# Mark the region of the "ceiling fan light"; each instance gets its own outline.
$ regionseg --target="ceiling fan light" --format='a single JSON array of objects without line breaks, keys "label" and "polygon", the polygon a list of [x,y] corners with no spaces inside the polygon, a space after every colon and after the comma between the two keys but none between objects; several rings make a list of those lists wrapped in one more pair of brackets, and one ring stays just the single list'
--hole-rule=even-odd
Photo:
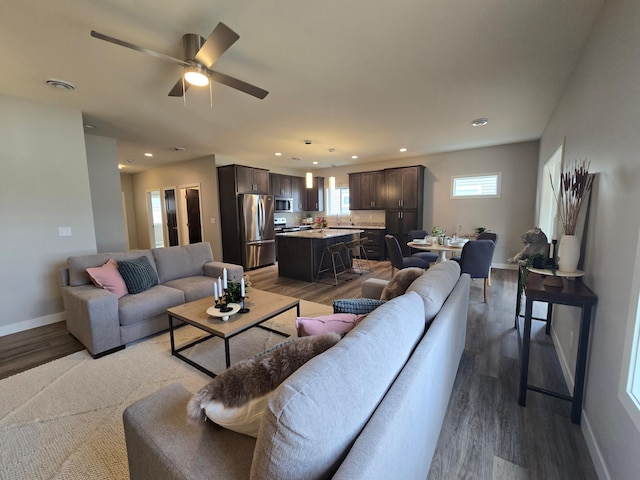
[{"label": "ceiling fan light", "polygon": [[185,81],[192,85],[197,86],[205,86],[209,84],[209,78],[202,67],[198,66],[194,66],[185,68],[184,77]]}]

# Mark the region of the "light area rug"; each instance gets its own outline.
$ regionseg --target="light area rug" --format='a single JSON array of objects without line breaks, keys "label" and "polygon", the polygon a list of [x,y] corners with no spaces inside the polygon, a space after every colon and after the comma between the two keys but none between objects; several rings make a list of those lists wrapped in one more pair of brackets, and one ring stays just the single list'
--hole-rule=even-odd
[{"label": "light area rug", "polygon": [[[128,345],[125,350],[94,360],[85,350],[0,381],[0,480],[41,479],[129,479],[122,416],[124,409],[133,402],[171,383],[178,382],[194,393],[213,379],[170,354],[170,335],[166,332]],[[282,336],[257,328],[253,328],[230,340],[231,363],[250,357],[288,340]],[[215,372],[225,369],[223,340],[215,338],[202,343],[183,353]],[[264,324],[295,336],[295,308],[269,321]],[[180,346],[203,336],[204,332],[189,325],[176,329],[176,345]],[[331,313],[331,307],[301,300],[301,316],[314,316]]]}]

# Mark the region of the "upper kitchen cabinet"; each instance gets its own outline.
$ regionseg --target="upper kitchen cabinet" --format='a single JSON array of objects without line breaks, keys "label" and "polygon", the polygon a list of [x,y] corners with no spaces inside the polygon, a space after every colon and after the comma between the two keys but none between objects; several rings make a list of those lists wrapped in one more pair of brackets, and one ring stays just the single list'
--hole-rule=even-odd
[{"label": "upper kitchen cabinet", "polygon": [[232,165],[228,167],[235,167],[236,193],[270,194],[270,190],[269,171],[265,169],[256,168],[237,165]]},{"label": "upper kitchen cabinet", "polygon": [[312,188],[305,188],[306,192],[306,201],[304,211],[324,211],[324,177],[313,177],[313,184]]},{"label": "upper kitchen cabinet", "polygon": [[385,170],[386,196],[386,209],[421,209],[422,205],[424,182],[424,166],[414,166],[412,167],[406,167],[389,169]]},{"label": "upper kitchen cabinet", "polygon": [[293,212],[303,212],[306,210],[307,202],[307,191],[305,185],[305,179],[302,177],[297,177],[293,176],[295,177],[291,177],[291,184],[293,204]]},{"label": "upper kitchen cabinet", "polygon": [[371,171],[369,172],[362,172],[349,174],[350,210],[381,210],[385,208],[385,188],[386,180],[384,171]]},{"label": "upper kitchen cabinet", "polygon": [[289,198],[293,196],[292,193],[292,177],[288,175],[270,173],[269,175],[271,187],[271,193],[275,196],[285,197]]}]

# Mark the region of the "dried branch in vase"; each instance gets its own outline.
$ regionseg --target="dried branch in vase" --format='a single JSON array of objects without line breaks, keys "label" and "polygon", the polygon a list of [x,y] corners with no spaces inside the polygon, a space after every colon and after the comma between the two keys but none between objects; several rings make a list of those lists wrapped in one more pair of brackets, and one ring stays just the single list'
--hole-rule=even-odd
[{"label": "dried branch in vase", "polygon": [[573,160],[569,165],[564,168],[561,174],[559,189],[559,194],[557,194],[551,176],[550,177],[552,188],[557,201],[564,234],[569,235],[575,235],[579,213],[586,194],[590,191],[593,179],[593,176],[589,174],[589,169],[590,163],[587,159]]}]

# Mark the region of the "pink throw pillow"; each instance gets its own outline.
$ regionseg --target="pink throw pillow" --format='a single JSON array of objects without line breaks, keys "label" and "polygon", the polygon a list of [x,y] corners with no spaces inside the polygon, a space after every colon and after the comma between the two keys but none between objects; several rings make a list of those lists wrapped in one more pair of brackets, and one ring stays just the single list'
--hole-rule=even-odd
[{"label": "pink throw pillow", "polygon": [[114,294],[119,298],[129,293],[128,292],[126,285],[121,275],[118,270],[117,263],[114,259],[109,259],[103,266],[99,267],[87,268],[87,272],[96,286],[103,288]]},{"label": "pink throw pillow", "polygon": [[355,327],[366,315],[359,315],[347,313],[338,313],[329,315],[314,317],[297,317],[296,322],[297,331],[299,337],[324,334],[329,333],[346,333]]}]

